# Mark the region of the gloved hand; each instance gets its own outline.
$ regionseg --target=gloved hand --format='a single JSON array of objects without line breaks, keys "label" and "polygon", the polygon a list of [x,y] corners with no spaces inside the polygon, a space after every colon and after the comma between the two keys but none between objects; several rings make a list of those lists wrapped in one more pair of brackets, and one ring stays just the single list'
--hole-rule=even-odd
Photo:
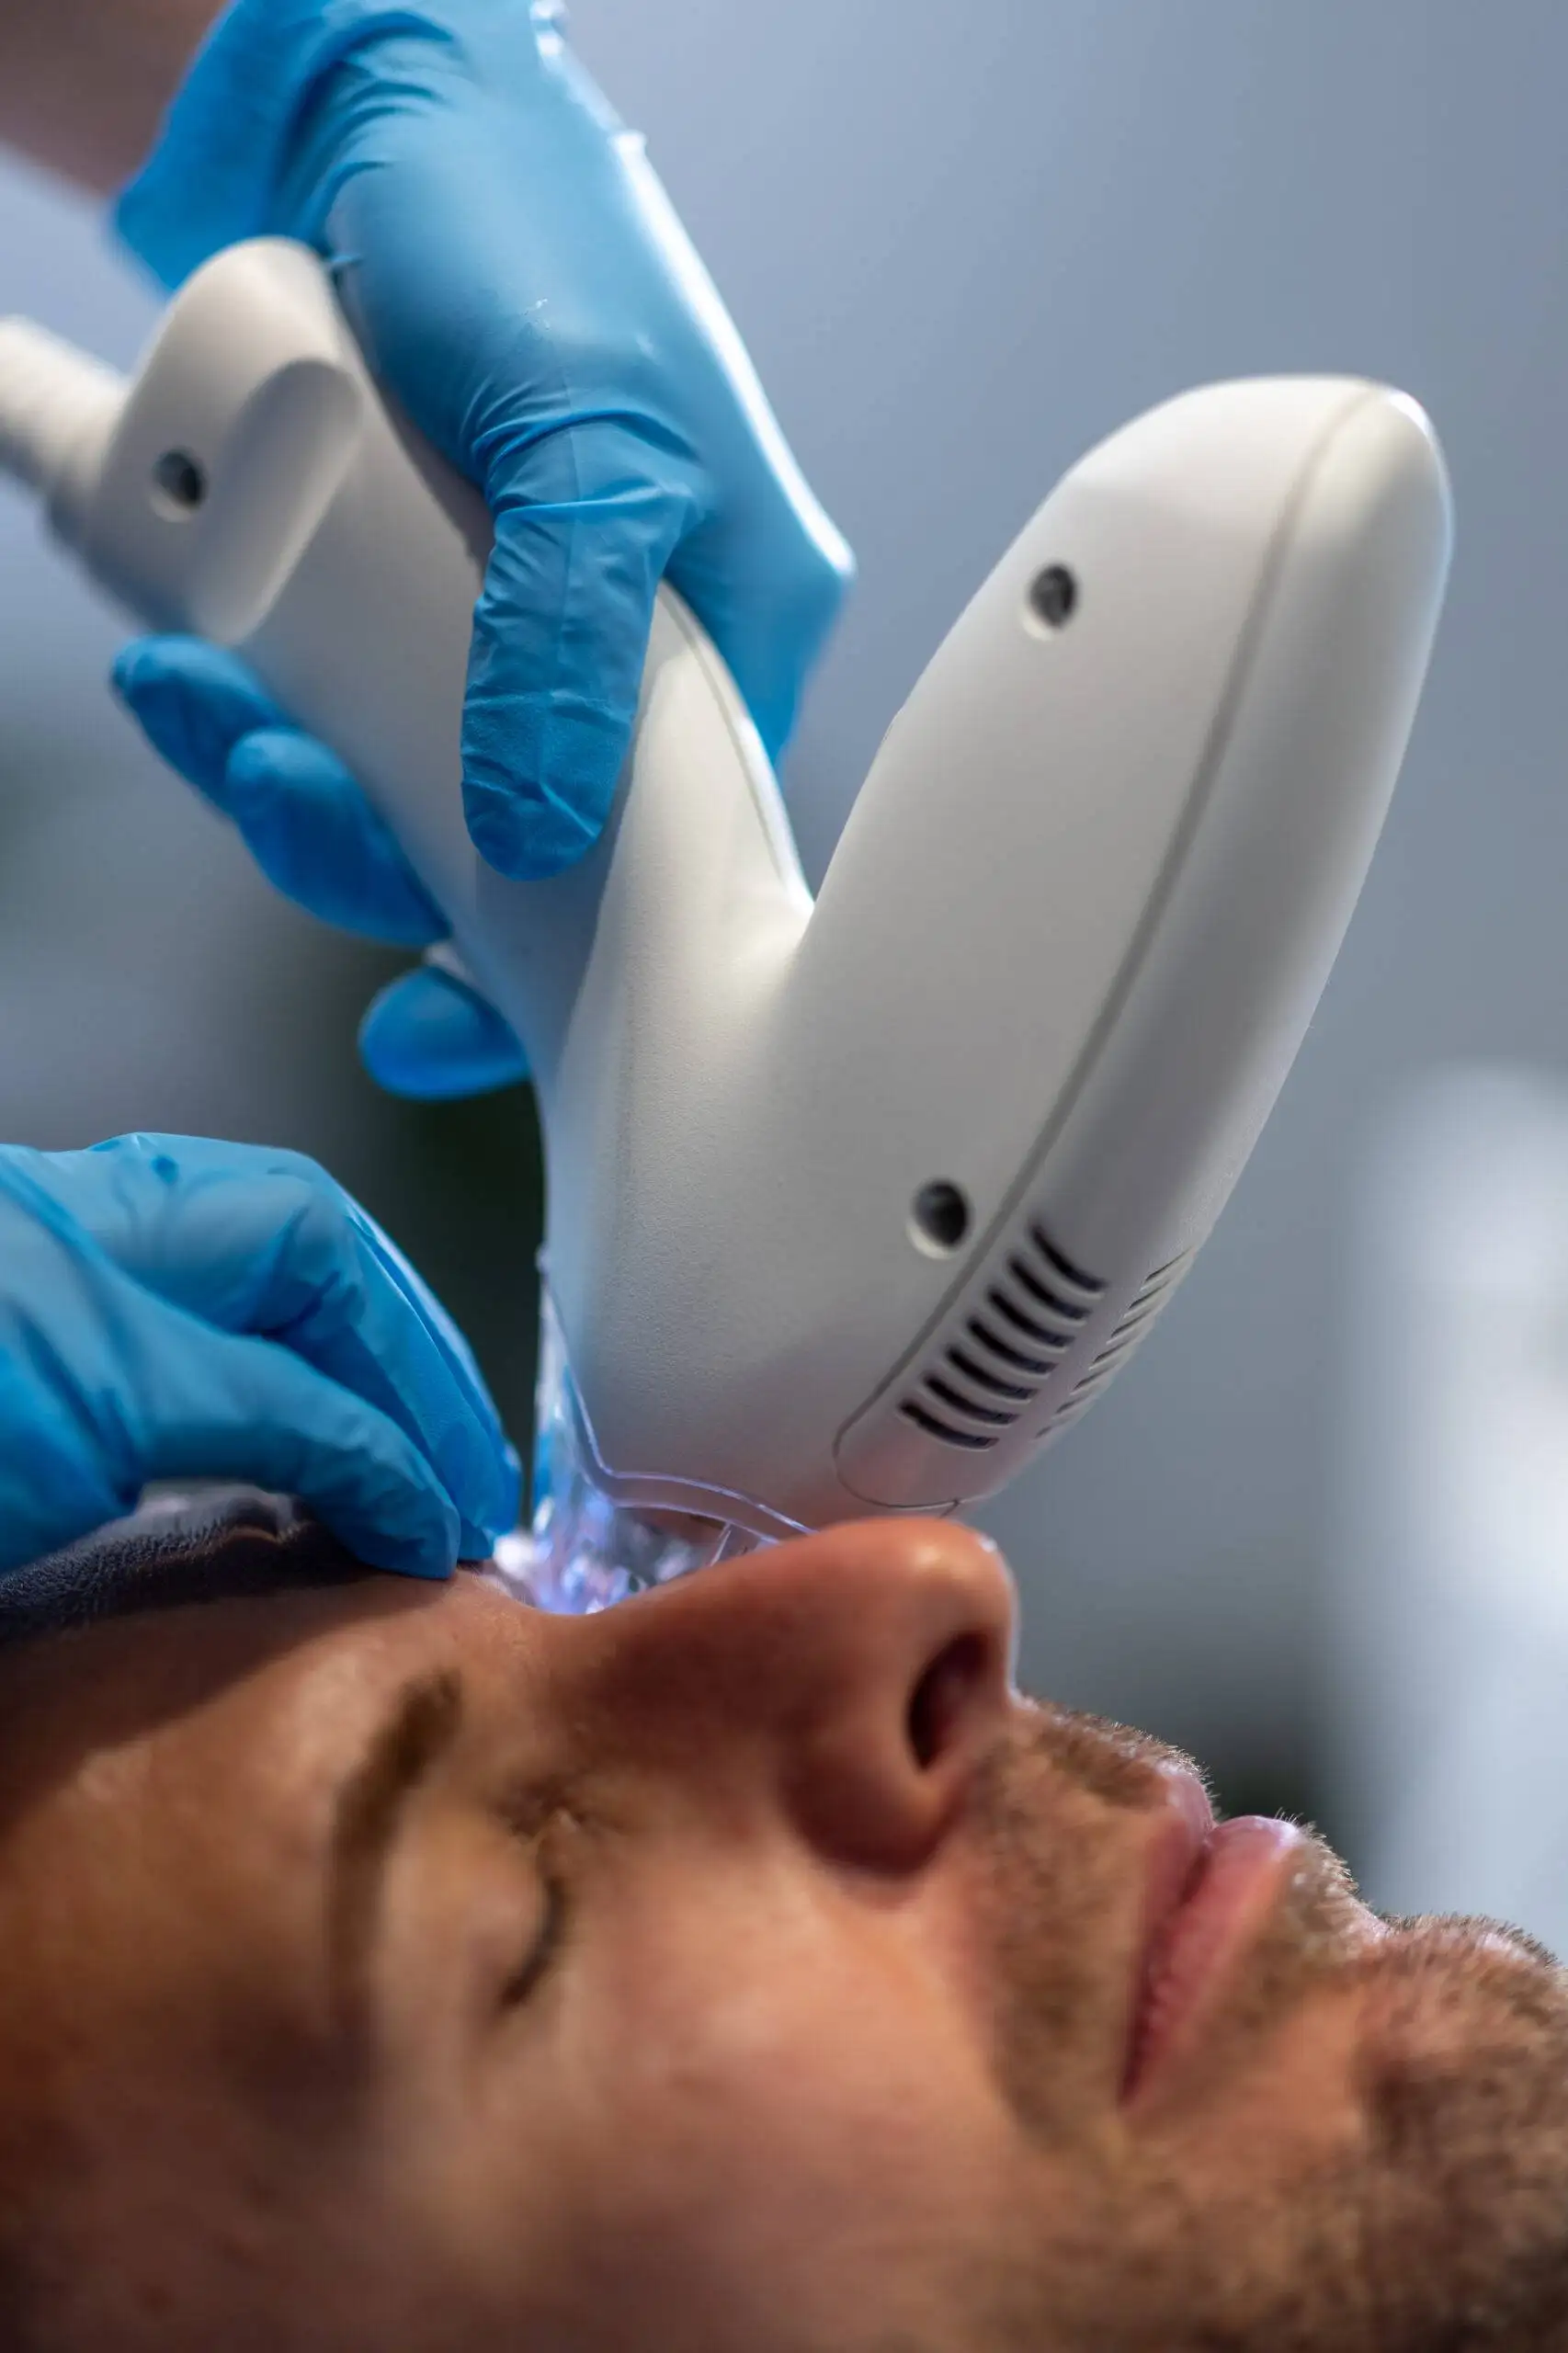
[{"label": "gloved hand", "polygon": [[517,1518],[517,1468],[467,1347],[422,1281],[368,1216],[315,1165],[296,1154],[176,1137],[129,1136],[78,1153],[0,1148],[0,1569],[6,1572],[131,1509],[145,1482],[160,1477],[230,1477],[300,1496],[367,1563],[421,1576],[444,1577],[459,1557],[483,1556]]},{"label": "gloved hand", "polygon": [[[340,762],[326,747],[292,726],[242,660],[199,639],[173,636],[141,640],[125,649],[115,666],[114,684],[154,748],[221,813],[233,821],[264,874],[282,893],[324,920],[389,944],[431,948],[448,937],[448,926],[410,867],[396,841]],[[360,1029],[361,1055],[372,1077],[392,1093],[426,1099],[466,1097],[526,1077],[526,1058],[513,1029],[482,995],[437,961],[391,984],[373,1002]]]},{"label": "gloved hand", "polygon": [[709,629],[775,755],[789,735],[803,679],[836,614],[850,568],[848,554],[792,460],[736,333],[643,154],[561,40],[548,0],[431,0],[394,6],[371,0],[237,0],[210,36],[172,108],[159,145],[118,207],[120,234],[172,286],[219,247],[256,233],[292,234],[324,253],[371,364],[426,436],[484,491],[497,536],[476,619],[462,744],[465,807],[475,847],[505,874],[540,879],[575,861],[603,829],[634,715],[656,585],[665,573]]},{"label": "gloved hand", "polygon": [[[197,638],[173,636],[142,640],[124,650],[114,669],[115,686],[156,750],[221,813],[233,821],[264,873],[280,892],[322,919],[389,944],[425,948],[445,940],[449,926],[408,864],[394,837],[332,752],[291,725],[242,660]],[[511,1026],[471,986],[436,961],[395,982],[374,1000],[360,1029],[360,1053],[372,1077],[392,1093],[427,1099],[470,1097],[524,1078],[527,1060]]]}]

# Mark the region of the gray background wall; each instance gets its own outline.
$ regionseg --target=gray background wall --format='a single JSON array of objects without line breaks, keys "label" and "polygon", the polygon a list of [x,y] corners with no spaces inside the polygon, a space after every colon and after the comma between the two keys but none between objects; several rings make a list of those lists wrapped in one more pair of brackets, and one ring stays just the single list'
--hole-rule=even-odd
[{"label": "gray background wall", "polygon": [[[1435,682],[1374,880],[1296,1074],[1215,1240],[1141,1359],[1073,1438],[989,1514],[1028,1592],[1028,1669],[1055,1691],[1148,1722],[1220,1758],[1229,1794],[1312,1792],[1325,1462],[1338,1364],[1343,1226],[1359,1133],[1400,1078],[1455,1051],[1564,1061],[1568,857],[1568,486],[1558,460],[1568,371],[1567,11],[1547,0],[576,0],[574,39],[651,148],[742,324],[802,460],[861,556],[860,590],[812,704],[789,780],[809,866],[819,870],[881,730],[964,597],[1062,468],[1101,433],[1180,386],[1238,372],[1346,369],[1394,380],[1429,405],[1446,442],[1459,496],[1460,551]],[[50,1144],[150,1123],[286,1138],[321,1151],[426,1256],[516,1397],[526,1351],[526,1278],[509,1191],[528,1185],[527,1125],[520,1111],[412,1116],[378,1102],[349,1063],[353,1008],[387,961],[326,938],[268,900],[225,835],[129,744],[98,684],[116,631],[39,551],[28,521],[0,505],[0,1103],[8,1133]],[[14,171],[0,177],[0,299],[123,354],[148,315],[84,209]],[[495,1249],[518,1309],[502,1330],[486,1310]],[[484,1215],[458,1233],[447,1205],[479,1169]]]}]

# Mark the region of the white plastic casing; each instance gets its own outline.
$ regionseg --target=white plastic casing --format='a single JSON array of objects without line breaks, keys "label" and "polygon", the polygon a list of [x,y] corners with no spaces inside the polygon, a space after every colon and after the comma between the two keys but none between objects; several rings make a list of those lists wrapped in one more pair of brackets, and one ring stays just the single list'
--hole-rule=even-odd
[{"label": "white plastic casing", "polygon": [[[887,735],[812,910],[768,765],[724,668],[684,607],[660,598],[634,755],[605,842],[576,871],[544,885],[506,883],[475,856],[463,828],[456,754],[472,607],[490,537],[482,504],[381,402],[314,258],[272,241],[224,254],[181,293],[85,487],[78,461],[56,518],[96,572],[143,616],[240,646],[301,723],[332,743],[370,790],[451,920],[460,955],[525,1040],[541,1097],[548,1164],[548,1277],[606,1488],[629,1502],[710,1514],[765,1535],[877,1509],[949,1509],[998,1486],[1089,1403],[1145,1333],[1228,1196],[1301,1040],[1360,887],[1415,712],[1449,563],[1449,502],[1430,428],[1408,400],[1353,380],[1267,380],[1190,392],[1113,436],[1065,477],[965,612]],[[914,1205],[936,1183],[962,1207],[949,1247],[922,1231]],[[170,496],[170,451],[191,460],[199,503]]]}]

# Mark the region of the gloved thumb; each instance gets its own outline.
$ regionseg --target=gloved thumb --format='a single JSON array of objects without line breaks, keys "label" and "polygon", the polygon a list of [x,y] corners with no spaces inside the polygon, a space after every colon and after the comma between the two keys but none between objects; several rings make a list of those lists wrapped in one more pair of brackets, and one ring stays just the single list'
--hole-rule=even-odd
[{"label": "gloved thumb", "polygon": [[608,814],[635,719],[658,585],[690,517],[685,492],[655,480],[653,452],[622,423],[596,422],[562,428],[492,472],[485,486],[496,533],[475,619],[462,736],[465,814],[474,845],[492,866],[514,879],[544,880],[574,865],[597,841]]}]

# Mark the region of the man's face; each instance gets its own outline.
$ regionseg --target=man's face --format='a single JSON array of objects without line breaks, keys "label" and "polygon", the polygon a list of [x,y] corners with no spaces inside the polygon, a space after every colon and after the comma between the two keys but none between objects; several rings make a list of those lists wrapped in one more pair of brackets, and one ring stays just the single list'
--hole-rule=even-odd
[{"label": "man's face", "polygon": [[[296,2352],[1017,2353],[1568,2346],[1568,2001],[1559,1972],[1529,1946],[1478,1926],[1374,1922],[1316,1841],[1276,1824],[1210,1828],[1203,1790],[1183,1760],[1135,1735],[1017,1698],[1008,1686],[1014,1596],[998,1558],[961,1529],[922,1522],[847,1529],[715,1569],[585,1621],[539,1617],[470,1572],[439,1589],[374,1576],[153,1610],[18,1645],[0,1660],[0,2177],[24,2214],[35,2309],[65,2317],[49,2344]],[[221,1586],[223,1549],[277,1543],[254,1508],[194,1568]]]}]

